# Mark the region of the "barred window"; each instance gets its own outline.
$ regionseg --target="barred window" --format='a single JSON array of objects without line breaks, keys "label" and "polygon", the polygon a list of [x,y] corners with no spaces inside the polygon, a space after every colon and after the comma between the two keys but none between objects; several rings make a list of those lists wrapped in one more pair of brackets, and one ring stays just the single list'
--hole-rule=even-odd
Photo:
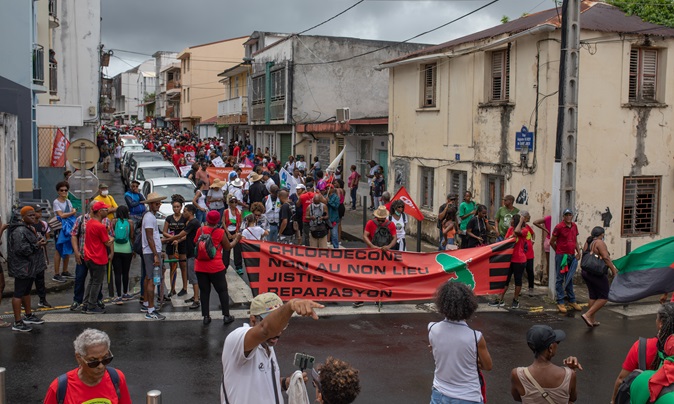
[{"label": "barred window", "polygon": [[430,167],[420,167],[420,198],[421,206],[433,210],[433,198],[434,176],[434,169]]},{"label": "barred window", "polygon": [[621,233],[623,237],[658,234],[660,189],[661,187],[661,177],[624,177],[623,186],[623,199],[622,224]]}]

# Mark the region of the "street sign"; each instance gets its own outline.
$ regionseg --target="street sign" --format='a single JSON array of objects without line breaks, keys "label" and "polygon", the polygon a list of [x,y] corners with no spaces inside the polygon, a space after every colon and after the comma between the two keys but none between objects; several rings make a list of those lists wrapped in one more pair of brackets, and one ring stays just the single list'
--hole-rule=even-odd
[{"label": "street sign", "polygon": [[78,170],[69,176],[68,180],[69,186],[69,192],[81,200],[90,199],[96,194],[98,190],[99,180],[92,171],[86,170]]},{"label": "street sign", "polygon": [[521,131],[516,133],[515,146],[515,151],[521,151],[523,147],[527,147],[528,151],[533,151],[534,147],[534,132],[529,132],[526,126],[522,126]]},{"label": "street sign", "polygon": [[66,152],[66,156],[69,163],[79,170],[86,170],[93,169],[98,161],[100,154],[98,147],[92,141],[85,139],[78,139],[73,141],[72,141]]}]

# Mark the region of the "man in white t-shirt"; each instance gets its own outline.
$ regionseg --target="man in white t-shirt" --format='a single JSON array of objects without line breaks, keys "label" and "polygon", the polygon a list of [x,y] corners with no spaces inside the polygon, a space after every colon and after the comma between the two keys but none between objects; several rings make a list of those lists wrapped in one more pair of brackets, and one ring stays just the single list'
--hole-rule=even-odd
[{"label": "man in white t-shirt", "polygon": [[280,371],[274,348],[293,314],[319,319],[314,308],[323,308],[324,306],[310,300],[294,299],[284,304],[275,293],[263,293],[253,299],[250,306],[250,324],[246,324],[230,333],[225,339],[222,356],[223,374],[223,384],[220,389],[221,403],[237,404],[258,403],[280,404],[284,402],[282,391],[287,390],[290,377],[280,378]]},{"label": "man in white t-shirt", "polygon": [[155,286],[153,282],[153,271],[154,267],[162,268],[162,259],[161,255],[162,251],[161,233],[158,228],[157,221],[155,214],[159,211],[162,201],[167,196],[162,196],[157,193],[153,192],[147,196],[145,202],[148,206],[148,211],[142,217],[142,229],[141,233],[143,253],[143,262],[145,270],[144,285],[144,300],[141,312],[145,312],[145,318],[149,320],[165,320],[166,317],[159,313],[154,306],[155,295],[154,290]]},{"label": "man in white t-shirt", "polygon": [[121,169],[122,148],[122,144],[118,142],[115,147],[114,151],[115,167],[115,172],[119,172]]}]

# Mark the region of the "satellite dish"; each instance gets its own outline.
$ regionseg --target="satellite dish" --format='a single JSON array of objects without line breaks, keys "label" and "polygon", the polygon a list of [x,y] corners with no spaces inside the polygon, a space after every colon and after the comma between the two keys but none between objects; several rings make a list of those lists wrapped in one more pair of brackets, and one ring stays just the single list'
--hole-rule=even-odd
[{"label": "satellite dish", "polygon": [[70,175],[68,179],[69,187],[69,192],[79,199],[89,199],[95,196],[98,190],[99,180],[92,171],[86,170],[81,171],[77,171]]},{"label": "satellite dish", "polygon": [[94,168],[100,156],[99,150],[95,143],[86,139],[79,139],[72,141],[66,152],[66,156],[69,163],[79,170],[89,170]]}]

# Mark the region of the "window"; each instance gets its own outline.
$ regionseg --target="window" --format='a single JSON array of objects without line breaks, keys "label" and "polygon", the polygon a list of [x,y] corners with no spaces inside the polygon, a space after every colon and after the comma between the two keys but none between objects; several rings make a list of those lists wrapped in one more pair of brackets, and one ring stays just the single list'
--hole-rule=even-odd
[{"label": "window", "polygon": [[623,237],[628,236],[637,236],[658,234],[660,189],[661,185],[661,177],[624,177],[623,186],[623,200],[622,223],[621,233]]},{"label": "window", "polygon": [[465,193],[467,189],[467,171],[449,170],[448,177],[448,194],[453,194],[457,195],[459,200],[462,200]]},{"label": "window", "polygon": [[422,107],[436,107],[436,97],[437,75],[437,66],[436,62],[435,63],[422,65],[421,75],[422,89]]},{"label": "window", "polygon": [[[239,76],[235,76],[234,79],[234,93],[232,98],[240,97],[239,96]],[[231,81],[230,82],[231,84]]]},{"label": "window", "polygon": [[490,101],[507,101],[509,97],[510,72],[509,67],[509,50],[499,50],[491,53],[491,86]]},{"label": "window", "polygon": [[285,100],[285,90],[286,86],[285,73],[285,68],[271,71],[271,101]]},{"label": "window", "polygon": [[483,199],[483,203],[487,208],[488,218],[492,218],[495,217],[496,212],[501,205],[502,198],[505,196],[505,180],[503,176],[499,175],[485,175],[485,194]]},{"label": "window", "polygon": [[253,78],[252,81],[253,92],[252,93],[252,105],[260,104],[264,104],[265,100],[265,76],[261,75]]},{"label": "window", "polygon": [[186,102],[190,102],[190,90],[191,89],[187,88],[186,97]]},{"label": "window", "polygon": [[432,210],[433,208],[433,198],[434,176],[434,169],[430,167],[420,167],[420,202],[422,207]]},{"label": "window", "polygon": [[633,48],[630,52],[629,79],[629,102],[657,102],[656,93],[658,66],[658,51],[654,49],[642,48]]}]

